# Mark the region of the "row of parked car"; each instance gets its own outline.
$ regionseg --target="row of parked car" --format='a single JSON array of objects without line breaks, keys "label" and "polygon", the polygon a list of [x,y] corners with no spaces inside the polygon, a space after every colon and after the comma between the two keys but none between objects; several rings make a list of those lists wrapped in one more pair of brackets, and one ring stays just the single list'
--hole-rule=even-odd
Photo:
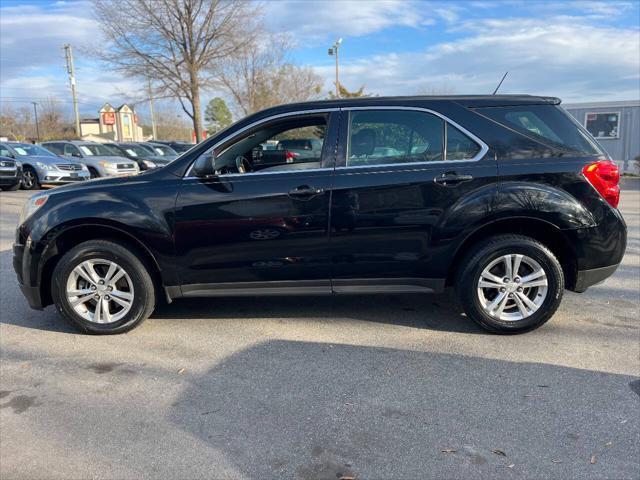
[{"label": "row of parked car", "polygon": [[0,190],[16,190],[20,189],[33,190],[38,189],[43,185],[54,186],[101,177],[134,175],[146,170],[162,167],[194,145],[184,142],[173,142],[157,141],[149,142],[101,143],[77,140],[72,141],[49,141],[38,144],[11,142],[0,142]]}]

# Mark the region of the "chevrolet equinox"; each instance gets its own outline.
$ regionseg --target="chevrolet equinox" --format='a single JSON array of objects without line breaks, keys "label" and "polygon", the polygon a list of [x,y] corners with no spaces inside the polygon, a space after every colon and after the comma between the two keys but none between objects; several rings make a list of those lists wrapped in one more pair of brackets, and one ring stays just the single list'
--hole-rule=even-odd
[{"label": "chevrolet equinox", "polygon": [[[150,316],[159,300],[171,301],[178,298],[277,295],[428,293],[454,287],[465,314],[490,332],[521,333],[541,326],[556,312],[565,289],[580,292],[614,274],[626,247],[626,227],[619,210],[619,170],[595,140],[559,106],[558,98],[517,95],[345,99],[278,106],[253,114],[187,151],[169,165],[134,177],[100,179],[36,194],[25,205],[16,234],[14,265],[20,286],[31,307],[39,309],[53,303],[63,318],[88,333],[119,333],[131,329]],[[301,154],[300,144],[319,144]]]}]

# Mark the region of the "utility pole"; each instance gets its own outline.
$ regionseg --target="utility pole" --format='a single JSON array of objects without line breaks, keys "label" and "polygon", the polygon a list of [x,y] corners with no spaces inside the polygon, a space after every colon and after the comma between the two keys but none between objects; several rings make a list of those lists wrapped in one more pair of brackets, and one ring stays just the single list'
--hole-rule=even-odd
[{"label": "utility pole", "polygon": [[339,48],[342,42],[342,38],[339,38],[334,44],[330,49],[329,47],[328,54],[331,56],[335,56],[335,76],[336,94],[336,98],[340,98],[339,70]]},{"label": "utility pole", "polygon": [[75,73],[73,59],[72,49],[70,44],[65,44],[64,46],[67,66],[73,101],[74,112],[75,118],[75,126],[76,134],[79,138],[81,137],[80,124],[77,96],[76,87]]},{"label": "utility pole", "polygon": [[153,139],[157,141],[157,136],[155,119],[154,112],[153,97],[151,85],[151,81],[150,77],[147,77],[148,81],[148,86],[149,104],[150,112],[152,127],[152,131]]},{"label": "utility pole", "polygon": [[40,136],[38,119],[37,108],[37,102],[31,102],[33,104],[34,110],[35,120],[36,132],[37,140],[39,143],[40,139]]}]

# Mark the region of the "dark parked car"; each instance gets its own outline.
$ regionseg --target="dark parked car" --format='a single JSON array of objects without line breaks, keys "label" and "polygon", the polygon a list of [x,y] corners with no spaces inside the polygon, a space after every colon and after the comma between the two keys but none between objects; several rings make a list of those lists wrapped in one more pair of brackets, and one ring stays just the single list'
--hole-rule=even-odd
[{"label": "dark parked car", "polygon": [[[34,309],[54,303],[61,315],[80,329],[94,333],[119,333],[133,328],[150,315],[159,299],[173,300],[181,297],[436,292],[454,286],[467,316],[494,333],[520,333],[539,327],[555,314],[565,289],[580,292],[614,274],[626,248],[626,227],[619,210],[619,170],[593,138],[560,107],[558,98],[507,95],[346,99],[279,106],[254,114],[197,146],[166,167],[139,177],[105,179],[34,195],[24,208],[14,246],[14,266],[23,292]],[[322,149],[306,162],[253,168],[254,148],[281,138],[308,138],[309,128],[321,133]]]},{"label": "dark parked car", "polygon": [[184,153],[194,147],[195,145],[192,143],[176,141],[168,141],[154,140],[152,143],[165,145],[169,147],[179,154]]},{"label": "dark parked car", "polygon": [[5,190],[14,191],[20,188],[22,180],[22,166],[19,161],[9,157],[0,156],[0,189]]},{"label": "dark parked car", "polygon": [[171,148],[170,146],[153,142],[137,142],[140,144],[150,149],[156,155],[164,158],[167,160],[173,160],[179,156],[178,152]]},{"label": "dark parked car", "polygon": [[125,151],[130,158],[135,158],[140,163],[144,164],[146,169],[152,169],[162,167],[171,162],[176,157],[168,158],[158,154],[151,148],[140,142],[129,142],[127,143],[118,143],[119,147]]}]

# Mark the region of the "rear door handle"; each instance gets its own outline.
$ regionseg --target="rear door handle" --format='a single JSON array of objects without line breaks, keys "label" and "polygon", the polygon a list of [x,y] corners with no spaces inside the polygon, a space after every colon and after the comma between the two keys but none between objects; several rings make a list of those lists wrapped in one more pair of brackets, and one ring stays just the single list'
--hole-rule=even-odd
[{"label": "rear door handle", "polygon": [[444,186],[455,185],[464,182],[473,180],[473,176],[466,174],[457,174],[454,172],[446,172],[441,175],[434,178],[434,182]]},{"label": "rear door handle", "polygon": [[302,185],[295,188],[289,191],[288,196],[298,199],[311,199],[311,198],[324,193],[324,189],[310,186],[306,185]]}]

